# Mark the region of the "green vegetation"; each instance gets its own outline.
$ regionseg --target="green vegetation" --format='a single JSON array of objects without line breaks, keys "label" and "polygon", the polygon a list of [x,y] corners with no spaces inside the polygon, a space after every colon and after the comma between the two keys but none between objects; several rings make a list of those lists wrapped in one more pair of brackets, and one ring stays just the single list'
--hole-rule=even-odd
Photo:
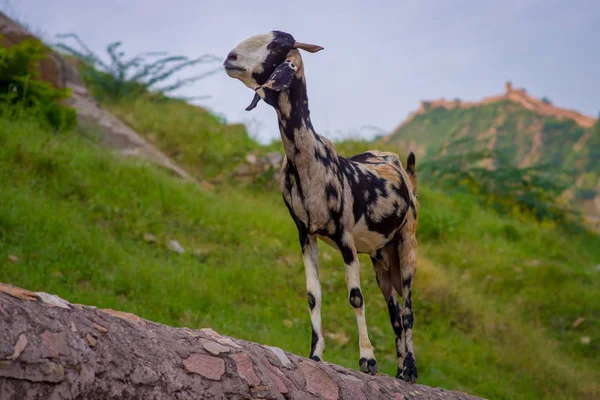
[{"label": "green vegetation", "polygon": [[[600,172],[600,123],[589,129],[582,128],[572,120],[567,119],[561,120],[537,114],[507,100],[466,108],[448,109],[427,104],[425,113],[418,115],[390,137],[389,145],[415,140],[418,146],[426,150],[425,157],[420,158],[431,162],[431,171],[435,170],[439,180],[446,186],[455,184],[459,178],[473,182],[478,192],[482,191],[497,197],[493,202],[496,206],[510,196],[509,191],[517,185],[525,191],[514,191],[519,206],[536,214],[553,217],[557,214],[586,213],[585,205],[599,195],[597,186]],[[531,174],[534,170],[537,176],[545,175],[544,184],[539,179],[532,185]],[[498,170],[492,172],[485,169],[489,164]],[[564,198],[575,201],[564,205]],[[471,167],[465,169],[465,160]],[[532,194],[530,188],[539,193]],[[511,185],[506,185],[507,178]]]},{"label": "green vegetation", "polygon": [[[219,119],[204,109],[179,100],[156,102],[146,97],[139,97],[133,100],[104,104],[108,109],[158,147],[179,164],[200,179],[209,180],[225,177],[243,160],[250,151],[265,152],[269,149],[262,148],[258,142],[248,136],[243,125],[226,125]],[[275,143],[272,148],[279,149],[279,143]]]},{"label": "green vegetation", "polygon": [[571,182],[567,171],[544,165],[522,168],[517,167],[502,149],[474,151],[453,151],[453,146],[476,147],[475,141],[468,136],[453,142],[447,147],[447,155],[433,156],[421,164],[421,179],[440,188],[457,191],[464,190],[477,196],[480,202],[489,206],[502,214],[511,214],[515,212],[521,216],[528,215],[539,221],[546,221],[554,223],[559,227],[578,231],[583,222],[578,212],[560,200],[560,196],[568,187]]},{"label": "green vegetation", "polygon": [[69,90],[57,90],[51,84],[40,79],[39,62],[47,56],[48,50],[39,39],[30,38],[8,48],[3,45],[3,39],[0,35],[0,104],[7,110],[6,105],[12,105],[14,110],[26,109],[29,113],[35,112],[40,114],[38,119],[45,127],[53,129],[69,129],[74,127],[76,122],[76,114],[72,108],[59,104],[59,100],[68,98]]},{"label": "green vegetation", "polygon": [[[82,62],[81,69],[89,89],[112,111],[195,176],[216,183],[214,190],[201,189],[149,163],[113,154],[74,127],[74,111],[59,104],[68,93],[40,81],[36,65],[47,50],[37,41],[28,41],[0,52],[0,281],[55,294],[75,302],[123,310],[165,324],[195,328],[210,327],[226,335],[276,346],[306,356],[310,347],[310,321],[305,300],[305,277],[295,228],[269,170],[249,186],[231,179],[230,174],[250,153],[259,154],[282,150],[278,140],[265,147],[250,137],[242,125],[230,125],[202,108],[166,96],[171,86],[152,88],[196,61],[172,57],[146,62],[143,54],[126,61],[117,41],[107,48],[113,64],[104,64],[80,42],[83,52],[63,45]],[[426,104],[427,113],[418,116],[385,146],[362,140],[342,140],[335,145],[345,157],[374,148],[404,153],[395,138],[425,140],[431,155],[416,162],[420,188],[419,261],[413,301],[415,316],[414,336],[420,383],[454,389],[494,399],[590,399],[600,397],[600,237],[567,223],[569,210],[556,198],[564,188],[562,177],[574,172],[582,175],[574,198],[587,201],[595,196],[600,148],[600,123],[586,131],[569,121],[559,121],[536,115],[507,101],[477,108],[447,110]],[[342,259],[337,251],[321,243],[319,257],[323,294],[323,321],[327,344],[325,359],[358,370],[358,338],[354,314],[348,302]],[[369,330],[382,373],[396,374],[395,346],[386,306],[375,282],[369,257],[362,255],[362,278]],[[182,255],[168,249],[168,240],[178,240],[186,250]],[[493,173],[480,164],[490,157],[496,169]],[[530,161],[531,166],[524,169],[507,160]]]},{"label": "green vegetation", "polygon": [[107,45],[106,51],[111,63],[104,62],[101,57],[90,50],[76,34],[71,33],[58,36],[64,39],[71,39],[76,43],[77,47],[62,43],[56,44],[57,48],[66,52],[77,60],[80,64],[80,73],[87,86],[96,99],[103,101],[117,101],[127,98],[134,98],[152,91],[155,99],[162,99],[166,96],[183,87],[215,74],[220,68],[213,69],[198,75],[179,79],[162,87],[155,87],[167,81],[186,68],[195,67],[200,64],[206,64],[221,61],[215,56],[206,54],[194,59],[183,56],[175,56],[169,55],[165,52],[146,52],[127,59],[124,52],[120,48],[122,43],[117,41]]},{"label": "green vegetation", "polygon": [[[144,162],[116,156],[70,129],[55,134],[43,129],[34,114],[3,112],[0,121],[0,281],[57,294],[72,301],[128,311],[158,322],[194,328],[209,327],[227,335],[277,346],[307,356],[310,346],[310,322],[306,305],[304,274],[295,228],[276,189],[253,190],[231,182],[218,185],[214,191],[204,191]],[[419,235],[420,254],[414,299],[415,320],[414,337],[419,366],[420,383],[464,391],[494,399],[588,399],[600,397],[600,291],[600,273],[593,269],[600,259],[600,238],[582,233],[565,236],[550,223],[539,223],[512,216],[501,216],[480,205],[472,194],[452,194],[434,189],[422,178]],[[229,168],[228,156],[241,157],[248,149],[267,151],[246,137],[241,127],[235,133],[203,110],[174,100],[156,104],[140,99],[119,105],[120,114],[163,148],[182,152],[181,159],[199,174],[216,176]],[[342,260],[337,251],[320,244],[320,265],[324,295],[323,318],[327,339],[326,360],[358,369],[358,339],[354,315],[347,301]],[[368,325],[382,373],[395,374],[394,340],[385,305],[376,285],[368,257],[361,256]],[[337,144],[345,156],[374,146],[361,142]],[[166,240],[177,239],[187,251],[181,255],[167,249]],[[193,158],[204,140],[208,145],[198,163]],[[9,255],[18,256],[18,263],[8,263]],[[582,316],[586,319],[577,326],[572,323]]]}]

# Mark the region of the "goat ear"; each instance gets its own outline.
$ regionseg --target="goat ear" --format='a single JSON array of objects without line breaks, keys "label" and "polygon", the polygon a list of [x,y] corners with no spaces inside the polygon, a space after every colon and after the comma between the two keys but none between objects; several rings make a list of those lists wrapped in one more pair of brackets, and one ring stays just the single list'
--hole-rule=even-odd
[{"label": "goat ear", "polygon": [[249,106],[244,110],[249,111],[250,111],[256,107],[258,103],[261,99],[259,95],[256,92]]},{"label": "goat ear", "polygon": [[290,85],[297,70],[297,66],[290,60],[286,60],[277,67],[271,75],[265,84],[261,86],[261,88],[274,90],[279,92],[288,89]]}]

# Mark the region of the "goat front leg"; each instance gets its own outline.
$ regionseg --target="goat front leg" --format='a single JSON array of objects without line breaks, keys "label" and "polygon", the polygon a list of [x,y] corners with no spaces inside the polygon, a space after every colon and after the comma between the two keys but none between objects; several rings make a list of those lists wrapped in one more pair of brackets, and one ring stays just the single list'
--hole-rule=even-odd
[{"label": "goat front leg", "polygon": [[365,316],[365,306],[360,284],[360,264],[357,257],[357,253],[351,233],[345,232],[338,246],[341,251],[345,266],[345,274],[348,291],[349,301],[355,312],[358,327],[360,356],[359,363],[361,371],[373,375],[377,374],[377,366],[373,347],[369,338]]},{"label": "goat front leg", "polygon": [[322,360],[325,345],[321,323],[321,304],[322,298],[318,270],[318,247],[316,237],[311,235],[307,235],[303,244],[302,250],[306,276],[307,299],[310,313],[312,328],[312,333],[310,358],[316,361]]}]

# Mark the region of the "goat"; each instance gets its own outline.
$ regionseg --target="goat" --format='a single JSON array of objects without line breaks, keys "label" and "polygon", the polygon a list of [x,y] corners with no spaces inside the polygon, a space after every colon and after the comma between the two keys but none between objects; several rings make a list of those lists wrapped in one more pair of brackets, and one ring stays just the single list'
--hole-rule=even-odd
[{"label": "goat", "polygon": [[[349,301],[355,312],[358,327],[361,371],[376,375],[377,365],[365,318],[365,305],[360,284],[358,254],[370,254],[377,281],[387,303],[391,323],[395,333],[398,362],[397,378],[416,383],[417,371],[412,340],[413,319],[411,293],[417,258],[416,232],[418,207],[414,154],[410,152],[405,170],[396,154],[373,150],[346,158],[337,153],[334,144],[326,138],[316,133],[311,123],[303,61],[299,49],[313,53],[324,49],[319,46],[298,42],[289,34],[279,31],[256,35],[241,42],[228,55],[223,64],[228,76],[239,80],[255,92],[254,98],[246,110],[250,111],[262,100],[276,110],[285,155],[281,169],[280,184],[283,200],[297,228],[305,268],[307,296],[312,326],[311,360],[322,360],[325,344],[321,324],[321,288],[319,279],[317,238],[340,251],[345,265],[345,274]],[[403,297],[403,307],[399,305],[395,292]]]}]

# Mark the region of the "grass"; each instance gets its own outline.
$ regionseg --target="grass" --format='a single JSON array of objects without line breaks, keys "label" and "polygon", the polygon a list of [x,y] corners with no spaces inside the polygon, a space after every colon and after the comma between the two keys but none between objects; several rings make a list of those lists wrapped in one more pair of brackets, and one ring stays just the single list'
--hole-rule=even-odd
[{"label": "grass", "polygon": [[[114,155],[74,132],[54,134],[41,130],[33,119],[0,117],[0,280],[33,290],[57,294],[71,301],[132,312],[145,318],[175,326],[208,327],[231,336],[272,345],[306,356],[310,348],[310,321],[306,303],[304,273],[295,228],[277,191],[222,184],[213,191],[203,191],[141,161]],[[414,335],[420,383],[463,391],[493,399],[588,399],[600,397],[600,294],[599,288],[600,238],[592,236],[565,236],[555,228],[508,216],[499,216],[476,205],[475,199],[465,195],[452,195],[429,188],[422,182],[419,235],[420,253],[414,300],[415,323]],[[242,135],[226,144],[216,132],[229,134],[228,129],[200,109],[175,103],[158,105],[139,103],[120,106],[119,114],[147,134],[152,132],[162,150],[179,149],[180,160],[199,174],[217,176],[230,166],[218,157],[241,154],[256,145]],[[354,314],[347,300],[341,256],[321,243],[319,256],[323,290],[323,321],[327,337],[325,359],[358,370],[358,339]],[[368,258],[361,255],[363,286],[369,330],[382,373],[395,374],[394,340],[385,305],[376,285]],[[166,240],[177,239],[187,251],[178,255],[166,247]],[[211,144],[198,163],[194,155],[205,140]],[[359,143],[340,148],[353,152],[363,145]],[[579,316],[586,320],[575,328],[572,324]],[[10,254],[20,258],[16,264],[7,261]],[[143,239],[146,233],[154,235],[156,242]],[[590,337],[590,344],[581,343],[581,337]],[[215,148],[223,154],[210,154]]]},{"label": "grass", "polygon": [[[133,100],[104,104],[110,111],[131,126],[153,144],[159,147],[170,157],[199,179],[210,180],[225,176],[244,160],[245,155],[252,151],[264,152],[268,150],[248,135],[244,126],[240,124],[228,125],[204,109],[178,100],[156,101],[146,97],[140,97]],[[278,150],[278,142],[271,147]]]}]

